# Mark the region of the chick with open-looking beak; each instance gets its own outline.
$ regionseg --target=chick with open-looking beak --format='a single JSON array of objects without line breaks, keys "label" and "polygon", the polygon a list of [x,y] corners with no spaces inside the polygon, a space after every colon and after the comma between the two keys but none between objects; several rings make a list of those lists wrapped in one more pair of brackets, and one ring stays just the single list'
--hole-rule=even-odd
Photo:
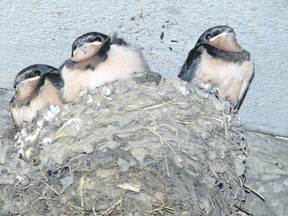
[{"label": "chick with open-looking beak", "polygon": [[111,37],[98,32],[90,32],[79,37],[73,42],[72,49],[72,57],[66,61],[64,63],[59,69],[61,71],[61,75],[64,81],[65,85],[63,89],[63,98],[67,103],[77,99],[82,88],[92,90],[109,82],[112,82],[118,80],[129,80],[134,72],[145,73],[149,69],[140,51],[127,45],[124,40],[115,36]]},{"label": "chick with open-looking beak", "polygon": [[217,90],[219,94],[222,98],[226,99],[231,103],[235,110],[239,108],[251,81],[254,75],[254,65],[251,59],[249,52],[244,49],[238,44],[234,30],[228,26],[215,26],[207,30],[201,35],[193,49],[189,53],[187,58],[178,76],[183,80],[190,82],[194,77],[202,82],[202,86],[207,90]]},{"label": "chick with open-looking beak", "polygon": [[35,64],[28,67],[19,72],[15,78],[14,87],[16,89],[15,94],[12,98],[10,102],[10,109],[14,123],[19,128],[24,127],[26,123],[32,122],[36,115],[37,115],[37,111],[41,109],[50,104],[54,105],[58,105],[62,104],[62,100],[60,96],[60,89],[63,88],[64,83],[61,78],[58,69],[48,65],[39,64]]}]

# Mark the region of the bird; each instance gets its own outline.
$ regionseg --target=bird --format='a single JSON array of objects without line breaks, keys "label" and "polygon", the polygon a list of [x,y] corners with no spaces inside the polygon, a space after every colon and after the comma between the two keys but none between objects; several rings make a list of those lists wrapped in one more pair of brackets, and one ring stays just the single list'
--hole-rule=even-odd
[{"label": "bird", "polygon": [[232,105],[233,109],[237,112],[244,98],[248,88],[254,76],[254,65],[250,53],[239,45],[234,30],[230,27],[226,25],[219,25],[208,29],[202,34],[189,54],[178,75],[179,78],[185,81],[191,82],[191,80],[195,78],[201,82],[201,86],[207,91],[213,91],[219,94],[221,98],[226,99]]},{"label": "bird", "polygon": [[27,67],[22,70],[16,75],[14,83],[15,93],[10,102],[10,112],[15,125],[18,128],[22,128],[26,126],[26,124],[31,123],[35,118],[39,110],[49,105],[59,105],[63,104],[60,91],[63,87],[64,83],[58,70],[58,69],[48,65],[42,64],[35,64]]},{"label": "bird", "polygon": [[140,50],[128,45],[125,40],[116,36],[118,35],[108,36],[99,32],[90,32],[80,36],[73,42],[71,58],[65,61],[59,68],[63,80],[65,84],[63,90],[63,99],[67,102],[72,102],[78,99],[79,94],[82,89],[94,90],[97,87],[104,85],[104,84],[118,80],[127,80],[131,78],[133,73],[146,73],[149,69],[147,64]]}]

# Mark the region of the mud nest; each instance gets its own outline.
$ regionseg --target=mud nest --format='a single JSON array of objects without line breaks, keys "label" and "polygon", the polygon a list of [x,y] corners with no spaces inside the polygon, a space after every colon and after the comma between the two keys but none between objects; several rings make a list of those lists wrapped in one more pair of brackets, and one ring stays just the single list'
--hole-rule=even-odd
[{"label": "mud nest", "polygon": [[142,78],[125,82],[116,82],[102,87],[93,92],[81,92],[82,96],[78,102],[61,106],[51,106],[40,113],[37,120],[17,133],[6,154],[5,163],[0,166],[1,171],[0,188],[1,193],[0,202],[3,213],[9,215],[208,215],[235,215],[245,200],[245,193],[243,187],[245,179],[247,147],[237,114],[226,114],[225,103],[213,95],[200,90],[195,83],[188,84],[178,79],[164,79],[157,85]]}]

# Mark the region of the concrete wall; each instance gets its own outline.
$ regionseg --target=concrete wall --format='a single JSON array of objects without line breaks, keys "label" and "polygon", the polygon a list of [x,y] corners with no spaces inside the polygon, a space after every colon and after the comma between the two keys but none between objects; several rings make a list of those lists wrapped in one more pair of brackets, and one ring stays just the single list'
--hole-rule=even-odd
[{"label": "concrete wall", "polygon": [[[141,0],[137,2],[132,0],[115,1],[111,0],[84,0],[80,1],[56,0],[37,1],[29,0],[1,0],[0,5],[1,10],[0,17],[0,54],[1,58],[0,71],[0,87],[11,89],[14,77],[22,68],[35,63],[46,63],[57,67],[71,55],[71,44],[76,37],[88,31],[99,31],[105,33],[112,33],[116,31],[130,43],[143,47],[143,52],[152,70],[159,72],[166,76],[176,76],[189,51],[194,45],[200,34],[206,29],[215,25],[224,24],[230,25],[236,32],[240,44],[252,54],[256,67],[256,75],[240,111],[242,123],[249,129],[281,135],[288,136],[288,92],[287,88],[288,78],[288,29],[287,25],[288,15],[288,0],[270,1],[231,0],[213,1],[206,0],[202,1],[176,0],[172,1],[163,0],[153,1]],[[160,33],[164,31],[164,37],[161,42]],[[179,42],[170,42],[175,39]]]}]

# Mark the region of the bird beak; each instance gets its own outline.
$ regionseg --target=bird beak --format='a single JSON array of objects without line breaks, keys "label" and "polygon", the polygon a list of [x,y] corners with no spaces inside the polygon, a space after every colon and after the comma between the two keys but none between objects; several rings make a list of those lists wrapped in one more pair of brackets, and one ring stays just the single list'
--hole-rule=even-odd
[{"label": "bird beak", "polygon": [[14,89],[18,88],[17,87],[21,82],[22,81],[15,81],[14,85]]},{"label": "bird beak", "polygon": [[217,39],[217,38],[224,37],[225,37],[229,34],[226,32],[222,32],[222,33],[216,36],[211,38],[209,41],[210,42],[211,42]]},{"label": "bird beak", "polygon": [[230,29],[228,32],[228,34],[231,34],[235,36],[236,38],[236,34],[233,29]]},{"label": "bird beak", "polygon": [[80,50],[82,53],[86,54],[88,52],[87,49],[88,48],[91,46],[98,46],[102,44],[101,42],[97,41],[94,42],[86,44],[88,43],[85,43],[83,44],[79,47],[73,51],[73,57],[75,56],[76,52]]},{"label": "bird beak", "polygon": [[101,47],[102,43],[98,41],[94,41],[96,42],[88,43],[89,44],[86,43],[82,45],[82,46],[77,49],[75,49],[73,53],[73,57],[71,59],[72,61],[77,62],[78,62],[89,59],[90,58],[96,54]]},{"label": "bird beak", "polygon": [[16,91],[18,86],[28,82],[39,80],[41,77],[40,76],[36,76],[25,80],[15,81],[14,84],[14,89],[15,87]]}]

